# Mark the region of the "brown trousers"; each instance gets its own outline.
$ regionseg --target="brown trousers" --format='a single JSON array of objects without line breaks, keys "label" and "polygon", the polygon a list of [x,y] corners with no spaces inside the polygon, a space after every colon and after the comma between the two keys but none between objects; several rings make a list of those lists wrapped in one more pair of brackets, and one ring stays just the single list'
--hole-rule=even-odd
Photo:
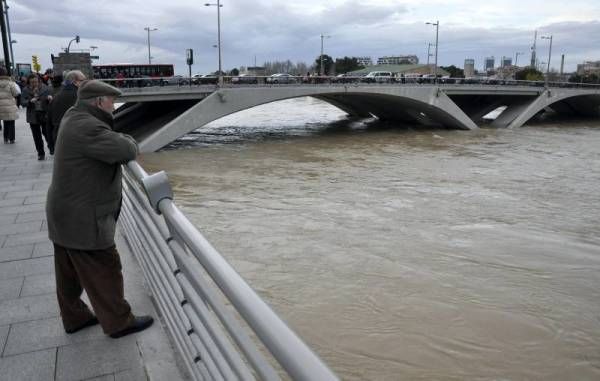
[{"label": "brown trousers", "polygon": [[82,292],[85,290],[105,334],[115,333],[127,327],[133,320],[130,306],[124,297],[122,269],[120,258],[115,246],[107,249],[86,251],[71,249],[54,244],[57,296],[64,328],[69,329],[77,328],[95,316],[81,299]]}]

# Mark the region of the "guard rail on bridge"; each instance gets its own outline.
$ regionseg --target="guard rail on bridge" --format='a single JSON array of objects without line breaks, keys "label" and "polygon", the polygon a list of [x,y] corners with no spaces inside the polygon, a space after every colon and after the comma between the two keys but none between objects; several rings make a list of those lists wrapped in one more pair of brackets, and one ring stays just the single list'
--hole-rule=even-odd
[{"label": "guard rail on bridge", "polygon": [[382,85],[423,84],[450,85],[479,85],[502,86],[516,86],[595,89],[600,89],[600,83],[585,83],[550,81],[533,81],[509,79],[491,78],[435,78],[428,76],[416,76],[373,78],[362,76],[287,76],[283,77],[265,76],[222,76],[220,84],[218,76],[208,76],[191,78],[178,76],[172,77],[159,77],[155,78],[145,77],[138,78],[100,79],[126,91],[130,89],[151,88],[161,88],[168,87],[172,88],[183,87],[189,88],[210,87],[216,88],[223,87],[231,87],[252,86],[256,87],[269,86],[302,85],[306,86],[315,85],[369,85],[378,84]]},{"label": "guard rail on bridge", "polygon": [[286,374],[294,380],[338,380],[331,371],[262,300],[191,223],[174,204],[172,191],[165,172],[148,175],[137,162],[133,161],[125,166],[123,207],[121,221],[127,239],[142,268],[154,298],[175,343],[191,375],[194,380],[280,380]]}]

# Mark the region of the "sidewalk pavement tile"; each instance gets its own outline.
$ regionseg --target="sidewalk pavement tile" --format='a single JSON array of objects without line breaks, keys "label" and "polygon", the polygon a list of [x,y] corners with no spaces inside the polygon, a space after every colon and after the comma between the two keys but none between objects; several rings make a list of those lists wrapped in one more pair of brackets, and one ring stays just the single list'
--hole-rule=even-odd
[{"label": "sidewalk pavement tile", "polygon": [[24,204],[25,198],[23,197],[20,197],[16,198],[12,198],[1,200],[0,201],[0,207],[9,206],[19,206]]},{"label": "sidewalk pavement tile", "polygon": [[34,222],[18,223],[7,226],[8,225],[0,225],[0,235],[9,235],[22,234],[36,232],[40,232],[41,226],[41,221],[32,221]]},{"label": "sidewalk pavement tile", "polygon": [[11,225],[15,223],[16,216],[14,215],[1,215],[0,218],[0,225]]},{"label": "sidewalk pavement tile", "polygon": [[106,375],[92,378],[84,380],[85,381],[115,381],[115,377],[114,374],[108,374],[110,375]]},{"label": "sidewalk pavement tile", "polygon": [[0,358],[3,354],[3,352],[2,352],[5,347],[6,342],[8,335],[10,326],[6,325],[7,326],[0,326]]},{"label": "sidewalk pavement tile", "polygon": [[16,299],[5,300],[0,302],[0,325],[4,325],[9,324],[47,318],[60,315],[57,302],[55,297],[50,298],[46,295],[40,295],[38,296],[33,296]]},{"label": "sidewalk pavement tile", "polygon": [[22,288],[23,282],[23,278],[13,278],[11,279],[0,280],[0,301],[11,299],[15,299],[18,298]]},{"label": "sidewalk pavement tile", "polygon": [[[54,272],[50,273],[36,275],[26,276],[24,280],[22,288],[21,287],[20,297],[39,295],[50,294],[54,295],[56,291],[56,285],[55,276]],[[0,293],[1,296],[1,290]]]},{"label": "sidewalk pavement tile", "polygon": [[[3,247],[9,247],[22,245],[27,244],[35,243],[48,242],[49,238],[48,237],[48,233],[44,231],[39,231],[39,228],[38,231],[33,233],[15,234],[8,236],[5,241]],[[35,205],[40,205],[39,203]]]},{"label": "sidewalk pavement tile", "polygon": [[[34,245],[24,245],[20,246],[5,248],[0,248],[0,263],[5,262],[31,258],[33,251]],[[0,268],[0,274],[3,272]]]},{"label": "sidewalk pavement tile", "polygon": [[[27,190],[25,191],[13,192],[7,193],[5,194],[4,199],[16,198],[21,197],[31,197],[46,196],[47,192],[46,190]],[[4,189],[3,191],[2,186],[0,183],[0,191],[4,192]]]},{"label": "sidewalk pavement tile", "polygon": [[107,338],[103,340],[98,340],[72,344],[58,348],[56,380],[63,381],[80,380],[123,371],[142,367],[141,361],[134,335],[118,339],[113,339]]},{"label": "sidewalk pavement tile", "polygon": [[45,210],[43,211],[32,212],[24,213],[19,213],[17,217],[16,218],[16,223],[17,223],[46,220],[46,215]]},{"label": "sidewalk pavement tile", "polygon": [[65,333],[60,316],[48,319],[36,320],[23,323],[12,324],[5,347],[3,356],[9,356],[24,353],[59,347],[95,340],[101,340],[105,345],[106,349],[112,347],[108,340],[112,340],[104,335],[99,325],[84,329],[74,334],[68,335]]},{"label": "sidewalk pavement tile", "polygon": [[40,258],[34,258],[16,261],[4,262],[0,264],[0,279],[7,279],[31,275],[49,273],[54,271],[54,257],[42,257]]},{"label": "sidewalk pavement tile", "polygon": [[35,258],[49,256],[53,256],[54,254],[54,249],[53,244],[49,241],[47,242],[35,243],[32,258]]},{"label": "sidewalk pavement tile", "polygon": [[33,212],[37,212],[44,211],[45,209],[45,205],[43,204],[32,204],[30,205],[26,205],[6,207],[0,208],[0,215],[16,214]]},{"label": "sidewalk pavement tile", "polygon": [[39,195],[37,196],[30,196],[26,197],[23,204],[25,205],[38,204],[45,204],[46,200],[46,195]]},{"label": "sidewalk pavement tile", "polygon": [[56,348],[13,356],[0,358],[0,381],[14,381],[18,380],[37,381],[47,381],[54,380],[56,360]]}]

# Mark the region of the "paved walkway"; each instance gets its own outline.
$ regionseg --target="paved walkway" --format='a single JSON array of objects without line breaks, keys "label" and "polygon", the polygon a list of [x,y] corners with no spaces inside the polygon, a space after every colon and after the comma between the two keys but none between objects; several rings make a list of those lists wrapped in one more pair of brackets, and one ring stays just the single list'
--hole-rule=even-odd
[{"label": "paved walkway", "polygon": [[[68,336],[63,330],[56,301],[52,246],[48,239],[44,208],[47,189],[50,183],[53,161],[47,152],[47,161],[38,161],[30,131],[22,110],[16,126],[16,144],[7,145],[0,142],[0,381],[98,380],[182,380],[172,347],[159,321],[146,331],[115,340],[104,335],[100,327],[94,326]],[[119,236],[117,242],[123,264],[126,297],[132,306],[134,313],[158,315],[148,295],[138,263],[128,249],[127,243]]]}]

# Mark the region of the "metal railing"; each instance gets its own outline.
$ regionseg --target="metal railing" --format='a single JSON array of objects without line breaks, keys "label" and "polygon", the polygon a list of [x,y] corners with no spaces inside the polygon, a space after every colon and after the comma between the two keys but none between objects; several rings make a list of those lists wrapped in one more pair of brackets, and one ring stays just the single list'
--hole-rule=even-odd
[{"label": "metal railing", "polygon": [[279,86],[342,85],[346,86],[377,85],[466,85],[543,87],[550,87],[592,89],[596,90],[600,89],[600,84],[553,81],[548,82],[493,78],[436,78],[424,76],[406,76],[380,77],[376,78],[363,76],[294,76],[284,77],[262,76],[222,76],[223,83],[218,85],[218,77],[214,76],[192,78],[175,76],[177,77],[159,77],[155,78],[145,77],[140,78],[100,79],[124,90],[146,88],[187,88],[210,87],[215,89],[225,87],[268,87]]},{"label": "metal railing", "polygon": [[163,171],[149,176],[135,160],[124,166],[123,205],[120,222],[124,230],[125,236],[141,266],[146,280],[176,346],[193,380],[277,380],[289,378],[296,380],[337,380],[336,376],[270,308],[251,288],[192,224],[172,201],[173,195],[167,176]]}]

